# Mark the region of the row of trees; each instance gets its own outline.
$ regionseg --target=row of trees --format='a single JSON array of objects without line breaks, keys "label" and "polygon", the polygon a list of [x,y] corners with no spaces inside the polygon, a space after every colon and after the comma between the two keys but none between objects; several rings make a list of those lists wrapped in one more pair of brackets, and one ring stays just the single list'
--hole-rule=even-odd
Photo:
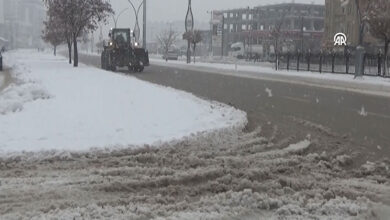
[{"label": "row of trees", "polygon": [[114,13],[110,3],[105,0],[43,0],[47,9],[47,20],[44,24],[43,39],[47,42],[53,45],[55,54],[57,46],[66,43],[68,47],[69,59],[69,63],[72,63],[72,46],[73,48],[73,63],[74,67],[78,67],[78,41],[80,41],[82,37],[96,30],[100,23],[105,23],[108,17]]},{"label": "row of trees", "polygon": [[196,52],[196,48],[197,44],[201,42],[203,40],[202,37],[201,32],[199,30],[195,30],[193,31],[189,31],[183,34],[183,39],[189,41],[192,46],[193,52],[194,64],[195,62]]}]

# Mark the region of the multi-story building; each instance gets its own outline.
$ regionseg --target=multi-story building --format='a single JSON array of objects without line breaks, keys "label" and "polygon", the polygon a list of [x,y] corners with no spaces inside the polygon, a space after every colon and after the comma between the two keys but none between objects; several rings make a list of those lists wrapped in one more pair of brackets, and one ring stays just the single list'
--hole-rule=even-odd
[{"label": "multi-story building", "polygon": [[357,13],[356,6],[354,1],[350,1],[350,3],[346,5],[342,5],[340,1],[328,0],[325,1],[326,11],[325,28],[325,32],[324,47],[333,47],[334,43],[334,36],[338,33],[342,33],[346,34],[347,38],[347,44],[351,46],[355,46],[358,44],[359,30],[360,25]]},{"label": "multi-story building", "polygon": [[45,9],[41,0],[0,0],[0,37],[7,40],[10,47],[15,48],[23,48],[40,47],[43,45],[41,37],[42,33],[43,23],[45,16]]},{"label": "multi-story building", "polygon": [[[223,53],[227,55],[231,45],[238,42],[242,42],[249,47],[255,45],[263,47],[263,55],[266,54],[274,53],[274,49],[275,35],[271,34],[277,30],[281,31],[279,39],[280,47],[278,50],[288,51],[308,51],[309,49],[313,51],[321,49],[318,42],[322,41],[324,30],[325,9],[324,5],[289,3],[271,5],[220,11],[214,11],[214,18],[212,22],[214,31],[213,44],[214,54]],[[223,31],[218,31],[218,29],[222,30],[223,25]]]},{"label": "multi-story building", "polygon": [[5,44],[7,40],[5,38],[5,28],[4,11],[4,0],[0,0],[0,49]]},{"label": "multi-story building", "polygon": [[[360,21],[358,16],[356,2],[354,1],[346,1],[343,3],[340,1],[329,0],[325,0],[326,11],[325,28],[325,36],[323,46],[326,48],[333,48],[334,44],[334,38],[335,34],[340,33],[344,33],[347,37],[347,45],[350,47],[356,47],[359,43]],[[368,44],[372,44],[377,45],[378,41],[372,37],[369,33],[368,28],[366,28],[363,35],[363,43],[367,45]],[[362,8],[367,7],[363,4],[368,2],[362,2]]]}]

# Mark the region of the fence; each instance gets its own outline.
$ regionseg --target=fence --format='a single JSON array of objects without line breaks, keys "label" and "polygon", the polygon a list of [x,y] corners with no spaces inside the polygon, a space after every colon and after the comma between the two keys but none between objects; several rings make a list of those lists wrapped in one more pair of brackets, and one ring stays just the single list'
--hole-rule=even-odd
[{"label": "fence", "polygon": [[[350,53],[284,53],[278,55],[278,69],[301,71],[307,71],[325,73],[354,74],[355,74],[355,55]],[[384,63],[384,56],[381,54],[370,54],[366,53],[364,56],[364,75],[375,76],[379,76],[383,77],[390,78],[389,74],[388,76],[383,75]]]}]

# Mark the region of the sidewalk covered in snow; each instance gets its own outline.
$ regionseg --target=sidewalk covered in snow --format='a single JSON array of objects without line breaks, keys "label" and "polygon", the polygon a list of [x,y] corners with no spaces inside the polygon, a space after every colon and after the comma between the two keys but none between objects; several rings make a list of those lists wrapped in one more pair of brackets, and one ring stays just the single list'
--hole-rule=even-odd
[{"label": "sidewalk covered in snow", "polygon": [[153,145],[200,133],[223,129],[242,129],[246,123],[246,114],[231,107],[218,103],[202,100],[190,94],[144,82],[131,77],[104,71],[92,67],[84,66],[74,68],[68,64],[65,58],[53,56],[49,54],[26,50],[6,53],[6,60],[12,68],[12,73],[16,81],[0,93],[0,151],[3,155],[10,152],[33,151],[31,152],[56,150],[63,151],[85,151],[94,148],[121,148],[141,146],[146,144]]}]

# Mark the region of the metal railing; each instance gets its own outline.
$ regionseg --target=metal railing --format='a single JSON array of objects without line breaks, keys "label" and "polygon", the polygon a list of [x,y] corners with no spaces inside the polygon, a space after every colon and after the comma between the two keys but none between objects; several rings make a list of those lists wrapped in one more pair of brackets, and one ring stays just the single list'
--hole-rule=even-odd
[{"label": "metal railing", "polygon": [[[355,55],[351,53],[286,53],[278,54],[278,69],[281,70],[307,71],[325,73],[351,74],[355,74]],[[366,53],[364,56],[364,75],[373,76],[379,76],[383,77],[390,78],[390,75],[384,75],[383,73],[385,60],[383,54],[370,54]],[[390,60],[389,58],[388,64]]]}]

